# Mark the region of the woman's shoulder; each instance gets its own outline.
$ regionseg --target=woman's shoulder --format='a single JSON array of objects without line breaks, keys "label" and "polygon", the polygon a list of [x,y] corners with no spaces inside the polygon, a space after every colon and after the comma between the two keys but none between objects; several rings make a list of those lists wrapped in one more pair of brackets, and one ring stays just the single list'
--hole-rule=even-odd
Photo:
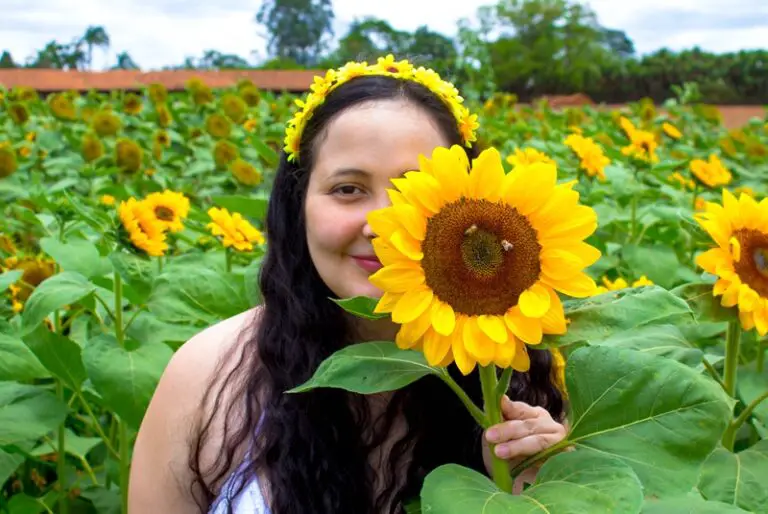
[{"label": "woman's shoulder", "polygon": [[[212,415],[211,401],[206,401],[212,390],[222,387],[226,398],[227,384],[221,381],[239,360],[242,344],[251,340],[258,323],[260,308],[256,307],[216,323],[202,330],[182,345],[174,354],[162,375],[148,408],[136,439],[132,469],[130,498],[134,506],[150,505],[154,502],[171,505],[174,501],[191,508],[189,497],[177,487],[190,483],[192,478],[189,468],[190,450],[197,435],[196,430]],[[202,451],[204,460],[211,459],[220,440],[211,440]],[[164,484],[169,487],[157,498],[159,484]],[[214,427],[214,439],[220,438],[218,427]]]}]

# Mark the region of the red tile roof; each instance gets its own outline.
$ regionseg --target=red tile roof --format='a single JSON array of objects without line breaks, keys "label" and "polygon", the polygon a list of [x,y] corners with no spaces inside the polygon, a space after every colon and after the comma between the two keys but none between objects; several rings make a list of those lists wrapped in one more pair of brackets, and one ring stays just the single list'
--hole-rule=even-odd
[{"label": "red tile roof", "polygon": [[24,69],[0,69],[0,84],[6,88],[21,86],[31,87],[43,93],[69,90],[86,91],[91,89],[102,90],[127,89],[137,89],[154,82],[163,83],[170,91],[183,89],[186,81],[194,77],[199,78],[213,88],[222,88],[234,86],[239,80],[245,78],[249,79],[260,89],[280,91],[306,91],[312,83],[314,75],[322,75],[323,71],[309,70],[239,70],[225,71],[181,70],[146,72],[127,70],[119,70],[98,72],[69,71],[46,69]]}]

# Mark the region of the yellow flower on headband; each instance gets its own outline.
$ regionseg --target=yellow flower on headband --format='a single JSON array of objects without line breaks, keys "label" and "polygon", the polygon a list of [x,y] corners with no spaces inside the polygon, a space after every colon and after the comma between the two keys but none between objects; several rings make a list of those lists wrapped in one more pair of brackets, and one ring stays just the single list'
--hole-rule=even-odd
[{"label": "yellow flower on headband", "polygon": [[299,109],[287,125],[284,143],[284,149],[290,162],[297,161],[302,134],[307,122],[319,106],[323,104],[328,94],[341,85],[353,79],[364,76],[390,76],[395,78],[417,82],[430,90],[442,100],[450,109],[454,116],[464,144],[468,146],[476,140],[476,131],[479,126],[476,115],[470,113],[467,107],[463,105],[464,100],[454,85],[440,78],[439,74],[433,70],[415,66],[406,60],[395,61],[394,55],[390,54],[385,57],[380,57],[374,65],[366,62],[349,62],[336,70],[328,70],[323,77],[316,76],[310,88],[310,92],[304,100],[297,99],[295,102]]}]

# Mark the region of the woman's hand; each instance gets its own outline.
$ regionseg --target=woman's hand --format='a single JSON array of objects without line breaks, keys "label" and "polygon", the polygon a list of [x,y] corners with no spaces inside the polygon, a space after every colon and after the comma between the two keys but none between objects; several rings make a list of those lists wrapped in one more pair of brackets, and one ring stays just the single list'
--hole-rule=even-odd
[{"label": "woman's hand", "polygon": [[[491,473],[490,446],[494,444],[494,452],[496,456],[509,462],[511,468],[525,459],[562,441],[567,436],[567,430],[564,425],[554,420],[547,410],[540,407],[535,407],[523,402],[513,402],[505,394],[501,401],[501,410],[504,421],[490,427],[485,431],[483,439],[483,458],[487,472]],[[515,485],[516,492],[522,488],[522,481],[531,482],[535,479],[536,470],[531,468],[517,478]]]}]

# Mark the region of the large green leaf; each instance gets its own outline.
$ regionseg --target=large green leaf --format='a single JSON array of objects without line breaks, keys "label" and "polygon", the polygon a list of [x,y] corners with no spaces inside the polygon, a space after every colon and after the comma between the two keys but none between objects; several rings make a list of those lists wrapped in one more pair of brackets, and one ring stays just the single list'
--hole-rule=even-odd
[{"label": "large green leaf", "polygon": [[385,313],[375,313],[374,311],[379,299],[363,296],[358,296],[356,297],[341,299],[331,299],[348,312],[359,317],[372,320],[386,318],[391,314]]},{"label": "large green leaf", "polygon": [[226,208],[231,214],[237,212],[244,216],[257,220],[263,220],[266,215],[268,199],[253,196],[235,195],[221,195],[210,198],[216,207]]},{"label": "large green leaf", "polygon": [[94,244],[84,239],[73,239],[64,243],[55,238],[49,237],[45,237],[40,240],[40,244],[43,251],[52,257],[61,267],[62,271],[70,271],[79,273],[85,277],[89,278],[102,275],[111,271],[111,267],[107,258],[101,256],[98,250]]},{"label": "large green leaf", "polygon": [[615,291],[589,298],[564,302],[566,316],[571,321],[567,334],[557,338],[558,344],[567,344],[583,341],[594,343],[618,333],[645,325],[669,323],[675,320],[691,319],[691,312],[684,300],[657,286],[646,286]]},{"label": "large green leaf", "polygon": [[721,297],[713,297],[713,288],[714,284],[705,282],[697,282],[695,283],[689,283],[675,288],[670,292],[685,300],[691,308],[696,318],[700,322],[726,322],[735,319],[739,311],[734,308],[726,308],[721,305]]},{"label": "large green leaf", "polygon": [[8,445],[39,438],[57,427],[64,421],[68,410],[66,404],[62,403],[56,396],[49,392],[33,386],[26,386],[9,382],[0,382],[0,445]]},{"label": "large green leaf", "polygon": [[734,505],[751,512],[768,513],[768,440],[762,440],[750,448],[735,454],[722,448],[716,449],[710,456],[704,464],[699,481],[698,488],[704,498]]},{"label": "large green leaf", "polygon": [[369,394],[399,389],[429,374],[440,375],[443,370],[429,366],[421,352],[399,349],[394,342],[369,342],[351,345],[337,351],[322,363],[312,377],[305,383],[288,392],[302,392],[320,387],[333,387],[364,394]]},{"label": "large green leaf", "polygon": [[623,460],[633,468],[642,482],[647,494],[663,497],[684,493],[695,485],[700,466],[717,444],[731,416],[732,403],[715,382],[691,368],[672,360],[625,348],[585,347],[576,350],[569,357],[566,369],[566,381],[571,407],[571,427],[567,439],[568,444],[614,456]]},{"label": "large green leaf", "polygon": [[[102,443],[101,437],[82,437],[77,435],[69,429],[65,429],[65,444],[64,446],[66,453],[75,456],[81,460],[85,460],[88,453],[98,445]],[[54,453],[58,451],[57,441],[48,440],[30,452],[33,456],[40,456]]]},{"label": "large green leaf", "polygon": [[642,509],[641,514],[746,514],[747,512],[735,506],[715,501],[708,501],[697,495],[691,494],[689,495],[666,499],[661,500],[648,498],[645,502]]},{"label": "large green leaf", "polygon": [[22,317],[24,328],[27,333],[35,329],[50,313],[67,305],[76,303],[96,290],[96,286],[79,273],[71,272],[62,272],[47,279],[34,289],[27,302]]},{"label": "large green leaf", "polygon": [[46,327],[39,325],[37,329],[24,336],[24,342],[35,355],[43,366],[70,388],[78,390],[87,377],[82,360],[80,346],[68,338],[49,331]]},{"label": "large green leaf", "polygon": [[140,257],[126,252],[114,252],[109,257],[113,265],[124,281],[125,285],[131,288],[135,295],[132,299],[133,303],[140,304],[146,302],[151,292],[154,275],[154,268],[153,263],[147,258]]},{"label": "large green leaf", "polygon": [[650,325],[612,335],[604,340],[597,341],[595,345],[634,349],[642,352],[674,359],[688,366],[694,367],[701,363],[703,355],[701,350],[689,344],[679,329],[673,325]]},{"label": "large green leaf", "polygon": [[22,340],[10,335],[0,333],[0,381],[27,381],[39,378],[45,378],[51,375],[49,373]]},{"label": "large green leaf", "polygon": [[[768,390],[768,370],[759,373],[751,367],[744,366],[738,369],[737,390],[740,398],[746,406],[756,400],[762,394]],[[753,411],[753,416],[759,420],[763,425],[768,426],[768,399],[764,399]]]},{"label": "large green leaf", "polygon": [[8,479],[24,461],[24,457],[17,454],[11,454],[0,449],[0,487],[2,487]]},{"label": "large green leaf", "polygon": [[630,268],[639,275],[644,274],[653,282],[667,288],[671,287],[674,283],[676,279],[676,272],[680,265],[674,250],[672,247],[664,245],[646,246],[627,245],[622,248],[622,257]]},{"label": "large green leaf", "polygon": [[202,330],[194,326],[182,324],[174,324],[163,322],[149,312],[142,312],[136,316],[126,332],[127,337],[137,341],[149,343],[183,343]]},{"label": "large green leaf", "polygon": [[423,512],[434,514],[464,514],[468,513],[505,514],[516,512],[550,514],[580,514],[588,512],[598,514],[629,514],[638,512],[642,505],[643,497],[641,485],[631,468],[619,460],[601,455],[580,452],[562,453],[550,459],[539,471],[535,484],[517,496],[502,492],[488,477],[473,470],[452,464],[440,466],[426,477],[421,493],[421,507]]},{"label": "large green leaf", "polygon": [[12,284],[19,280],[23,276],[23,271],[19,270],[12,270],[0,274],[0,293],[3,293]]},{"label": "large green leaf", "polygon": [[208,325],[240,313],[250,308],[243,275],[228,273],[219,269],[196,266],[181,266],[171,268],[157,278],[148,303],[149,310],[163,322]]},{"label": "large green leaf", "polygon": [[156,343],[142,343],[131,351],[121,347],[115,337],[109,333],[91,339],[83,352],[83,358],[88,376],[97,392],[101,395],[106,406],[113,410],[134,429],[138,429],[160,378],[173,353],[167,345]]}]

